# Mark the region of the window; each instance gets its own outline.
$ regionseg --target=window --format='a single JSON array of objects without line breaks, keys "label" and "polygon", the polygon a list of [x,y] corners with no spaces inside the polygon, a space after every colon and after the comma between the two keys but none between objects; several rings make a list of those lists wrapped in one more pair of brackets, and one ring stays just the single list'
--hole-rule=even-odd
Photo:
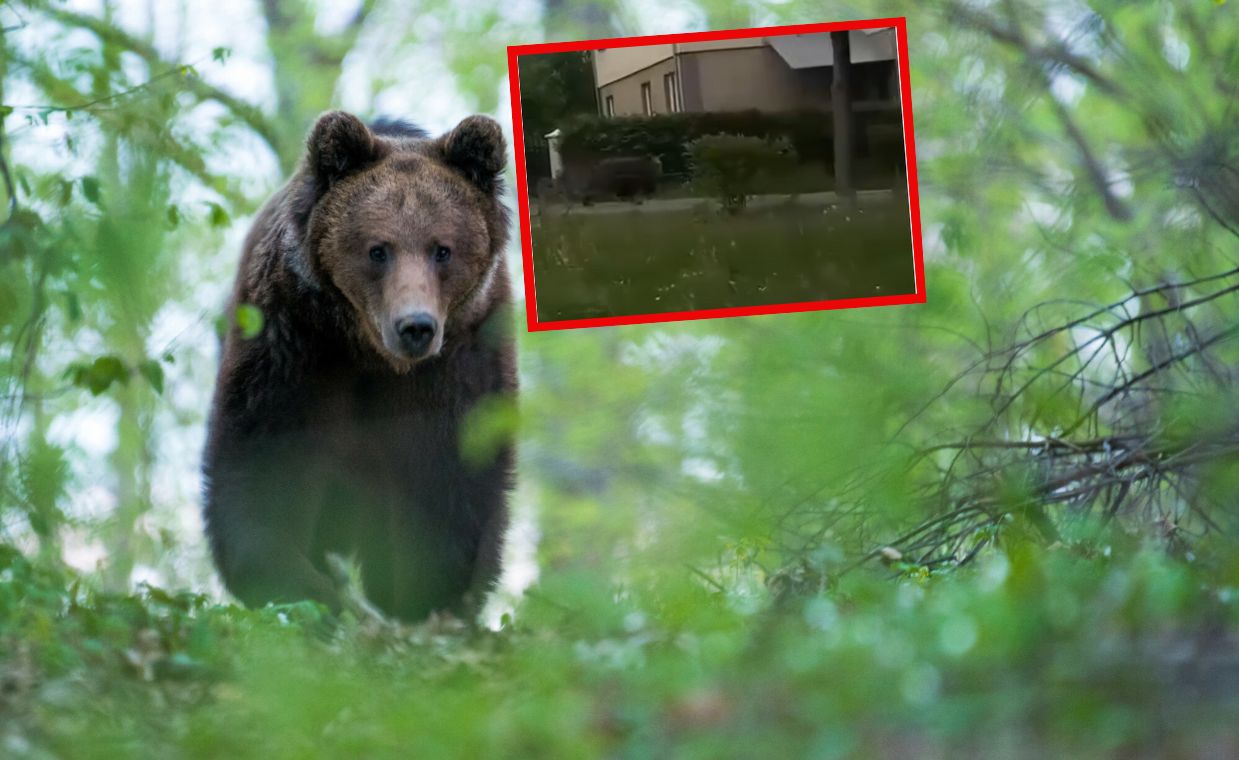
[{"label": "window", "polygon": [[648,81],[641,84],[641,93],[643,109],[643,113],[648,116],[654,114],[651,85]]},{"label": "window", "polygon": [[682,105],[678,83],[677,73],[673,72],[664,76],[664,89],[668,112],[675,113],[682,111]]},{"label": "window", "polygon": [[605,115],[609,118],[615,116],[614,97],[608,94],[605,98]]}]

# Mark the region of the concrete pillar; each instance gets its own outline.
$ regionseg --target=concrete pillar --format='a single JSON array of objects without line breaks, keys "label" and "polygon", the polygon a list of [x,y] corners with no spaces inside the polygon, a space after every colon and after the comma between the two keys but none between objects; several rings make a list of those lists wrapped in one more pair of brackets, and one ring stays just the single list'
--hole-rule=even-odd
[{"label": "concrete pillar", "polygon": [[561,130],[556,129],[544,136],[547,140],[551,178],[553,182],[558,183],[563,172],[562,160],[560,152],[560,144],[562,136]]}]

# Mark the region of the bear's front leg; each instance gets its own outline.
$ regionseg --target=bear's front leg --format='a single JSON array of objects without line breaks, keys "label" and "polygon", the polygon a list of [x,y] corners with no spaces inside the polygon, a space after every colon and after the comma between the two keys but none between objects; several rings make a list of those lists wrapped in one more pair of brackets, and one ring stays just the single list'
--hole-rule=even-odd
[{"label": "bear's front leg", "polygon": [[330,577],[316,568],[305,555],[286,549],[284,537],[276,533],[256,531],[226,547],[220,566],[225,583],[229,590],[248,607],[255,608],[269,603],[278,604],[309,600],[323,604],[334,614],[338,614],[342,608],[340,595]]},{"label": "bear's front leg", "polygon": [[255,452],[259,447],[247,446],[208,460],[206,518],[212,551],[226,587],[248,607],[259,607],[269,603],[288,603],[310,600],[324,604],[334,613],[341,611],[340,595],[329,575],[313,563],[310,555],[322,498],[322,467],[288,467],[288,458],[275,455],[268,449],[264,455],[242,455],[241,451]]}]

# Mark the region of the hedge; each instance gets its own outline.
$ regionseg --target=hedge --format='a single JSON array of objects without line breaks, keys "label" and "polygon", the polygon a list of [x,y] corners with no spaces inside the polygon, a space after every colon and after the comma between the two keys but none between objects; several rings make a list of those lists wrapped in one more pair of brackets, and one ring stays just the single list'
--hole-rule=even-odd
[{"label": "hedge", "polygon": [[[664,175],[682,178],[690,177],[691,167],[684,147],[690,142],[706,135],[727,134],[755,137],[768,140],[786,138],[802,161],[833,163],[833,127],[830,113],[818,111],[767,112],[748,110],[727,112],[690,112],[659,115],[606,118],[590,115],[575,117],[563,126],[562,152],[566,161],[591,161],[610,156],[654,155],[662,161]],[[900,114],[897,108],[879,111],[862,111],[855,114],[858,133],[880,125],[898,127]]]}]

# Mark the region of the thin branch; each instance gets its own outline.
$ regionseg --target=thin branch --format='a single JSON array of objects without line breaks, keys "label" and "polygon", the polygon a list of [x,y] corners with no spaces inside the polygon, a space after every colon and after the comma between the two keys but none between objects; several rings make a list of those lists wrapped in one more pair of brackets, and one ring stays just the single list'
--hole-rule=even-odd
[{"label": "thin branch", "polygon": [[1066,68],[1085,78],[1104,92],[1118,99],[1126,99],[1128,93],[1119,83],[1106,77],[1088,60],[1072,51],[1063,42],[1051,41],[1043,45],[1034,45],[1019,31],[1003,27],[995,20],[982,13],[975,12],[960,3],[950,3],[947,7],[952,19],[961,19],[968,25],[997,41],[1020,51],[1029,59],[1044,63],[1054,63]]},{"label": "thin branch", "polygon": [[88,110],[96,106],[111,102],[129,95],[145,90],[155,83],[174,75],[180,75],[187,78],[192,77],[193,64],[185,64],[163,72],[134,87],[86,102],[71,106],[59,105],[23,105],[11,104],[6,107],[15,110],[27,110],[54,113],[65,113],[77,111]]},{"label": "thin branch", "polygon": [[[154,70],[172,69],[174,65],[163,59],[156,48],[150,43],[125,31],[94,17],[41,3],[32,4],[50,17],[67,25],[88,30],[106,44],[113,44],[126,49],[139,56]],[[212,100],[221,104],[266,142],[278,156],[280,140],[277,133],[260,109],[207,82],[200,77],[190,77],[185,80],[190,90],[202,100]]]},{"label": "thin branch", "polygon": [[1134,376],[1128,381],[1116,387],[1096,401],[1091,407],[1088,412],[1067,429],[1066,434],[1070,433],[1107,403],[1139,382],[1160,372],[1186,359],[1203,352],[1210,347],[1239,335],[1239,325],[1219,331],[1208,339],[1170,356],[1144,371]]},{"label": "thin branch", "polygon": [[5,153],[5,133],[3,121],[3,117],[0,117],[0,175],[2,175],[7,196],[7,201],[9,213],[4,223],[6,224],[15,216],[17,209],[17,200],[15,187]]}]

